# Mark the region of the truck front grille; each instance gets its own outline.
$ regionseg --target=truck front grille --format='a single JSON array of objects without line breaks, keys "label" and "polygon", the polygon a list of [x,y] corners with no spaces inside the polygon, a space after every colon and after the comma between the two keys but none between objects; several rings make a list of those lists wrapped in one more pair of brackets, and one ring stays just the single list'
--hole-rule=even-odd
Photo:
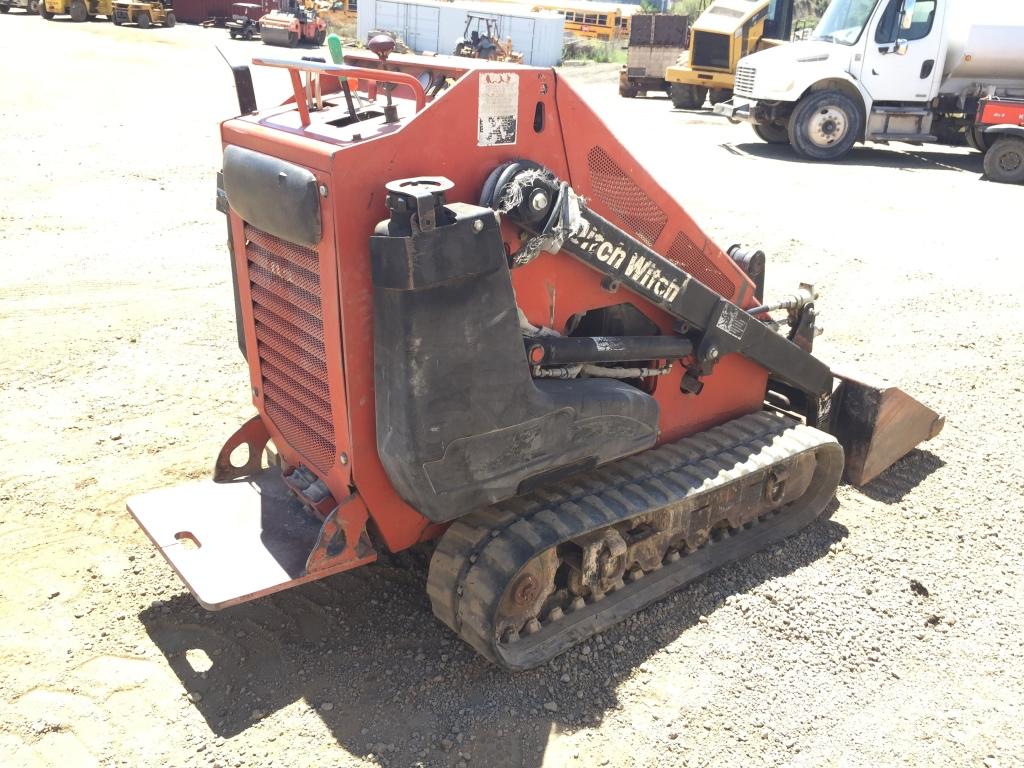
[{"label": "truck front grille", "polygon": [[731,38],[727,35],[694,30],[693,34],[692,57],[692,66],[722,69],[729,70],[730,62],[730,46]]},{"label": "truck front grille", "polygon": [[744,66],[738,66],[736,71],[734,93],[742,95],[753,96],[756,75],[756,71],[754,67]]},{"label": "truck front grille", "polygon": [[326,473],[332,468],[336,450],[328,387],[319,273],[319,257],[315,250],[288,242],[246,224],[245,229],[247,263],[266,415],[290,447],[314,468]]}]

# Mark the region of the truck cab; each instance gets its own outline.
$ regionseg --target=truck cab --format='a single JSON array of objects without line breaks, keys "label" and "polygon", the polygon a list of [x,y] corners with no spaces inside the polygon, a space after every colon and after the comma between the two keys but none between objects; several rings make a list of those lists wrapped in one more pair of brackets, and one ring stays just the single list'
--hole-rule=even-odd
[{"label": "truck cab", "polygon": [[954,0],[832,0],[809,39],[747,56],[738,63],[734,100],[716,107],[716,112],[732,119],[751,122],[759,136],[770,143],[789,143],[804,159],[831,160],[844,156],[857,141],[896,141],[962,144],[971,127],[972,113],[979,97],[998,88],[1024,87],[1024,71],[1015,72],[1024,35],[1024,24],[1016,24],[999,0],[955,4]]}]

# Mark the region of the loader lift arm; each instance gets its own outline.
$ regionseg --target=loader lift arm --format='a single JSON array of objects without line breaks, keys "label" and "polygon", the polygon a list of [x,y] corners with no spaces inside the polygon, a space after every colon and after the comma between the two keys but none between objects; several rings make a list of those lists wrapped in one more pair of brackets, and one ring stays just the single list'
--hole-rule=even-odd
[{"label": "loader lift arm", "polygon": [[847,454],[846,480],[862,486],[919,443],[939,434],[945,419],[896,388],[852,376],[835,377],[829,367],[810,353],[814,332],[813,294],[789,302],[796,311],[789,339],[761,320],[767,305],[747,311],[729,301],[676,265],[592,210],[570,188],[536,163],[518,160],[498,167],[485,184],[483,204],[502,212],[545,247],[569,253],[613,283],[621,283],[679,319],[678,333],[691,341],[692,361],[681,383],[682,392],[700,393],[702,377],[709,375],[727,354],[737,353],[764,367],[769,373],[766,402],[782,403],[787,412],[798,414],[809,425],[838,436]]}]

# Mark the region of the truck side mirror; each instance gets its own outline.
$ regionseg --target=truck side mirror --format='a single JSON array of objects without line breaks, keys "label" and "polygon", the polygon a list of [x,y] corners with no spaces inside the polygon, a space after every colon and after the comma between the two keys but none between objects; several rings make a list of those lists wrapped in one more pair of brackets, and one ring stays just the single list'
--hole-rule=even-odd
[{"label": "truck side mirror", "polygon": [[916,4],[916,0],[904,0],[901,21],[901,27],[904,29],[910,29],[913,23],[914,12]]},{"label": "truck side mirror", "polygon": [[908,40],[900,38],[896,40],[893,46],[893,53],[901,56],[907,54],[909,46]]}]

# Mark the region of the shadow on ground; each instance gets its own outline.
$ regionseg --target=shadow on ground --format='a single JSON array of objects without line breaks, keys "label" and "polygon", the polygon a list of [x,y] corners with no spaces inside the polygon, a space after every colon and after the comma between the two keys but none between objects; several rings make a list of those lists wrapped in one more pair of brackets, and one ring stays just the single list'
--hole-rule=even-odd
[{"label": "shadow on ground", "polygon": [[[617,689],[638,665],[692,627],[731,596],[792,572],[818,559],[848,533],[844,527],[825,518],[792,539],[720,570],[646,609],[650,621],[622,624],[603,634],[604,646],[592,643],[593,652],[585,657],[571,652],[534,671],[508,674],[486,663],[432,616],[426,595],[424,569],[374,565],[216,613],[204,612],[187,593],[151,607],[139,614],[145,628],[193,699],[213,734],[229,739],[264,717],[303,699],[315,708],[342,748],[356,755],[375,754],[390,765],[455,765],[468,754],[476,765],[540,765],[552,730],[571,731],[599,723],[618,703]],[[543,708],[555,701],[557,712]]]},{"label": "shadow on ground", "polygon": [[[849,154],[834,164],[848,166],[863,166],[909,170],[929,169],[950,171],[955,170],[981,175],[983,171],[983,156],[976,152],[953,152],[928,150],[897,144],[891,147],[855,146]],[[788,144],[770,144],[759,142],[741,142],[737,143],[724,143],[719,146],[734,154],[797,163],[818,162],[826,164],[820,161],[808,161],[799,157]]]},{"label": "shadow on ground", "polygon": [[929,476],[934,472],[945,465],[945,461],[927,450],[914,449],[884,472],[859,490],[870,498],[889,504],[899,502]]}]

